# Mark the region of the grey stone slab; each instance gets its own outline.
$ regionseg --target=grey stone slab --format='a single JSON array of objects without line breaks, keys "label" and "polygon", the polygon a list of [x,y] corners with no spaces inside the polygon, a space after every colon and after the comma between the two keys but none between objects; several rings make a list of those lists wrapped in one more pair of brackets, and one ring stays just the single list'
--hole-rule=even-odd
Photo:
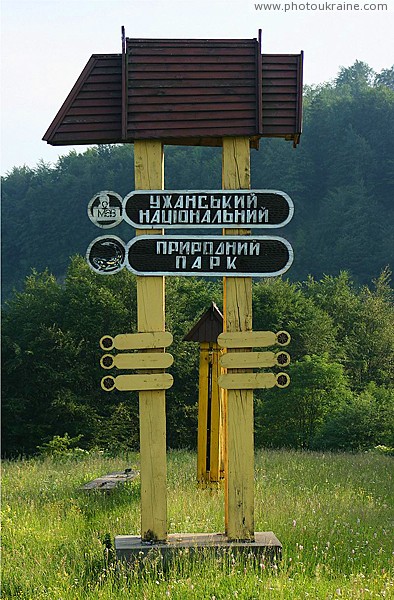
[{"label": "grey stone slab", "polygon": [[150,542],[142,541],[140,536],[128,535],[119,535],[115,537],[115,549],[117,558],[129,562],[133,562],[160,555],[165,561],[183,550],[187,548],[191,555],[200,553],[204,551],[211,550],[218,554],[225,552],[251,554],[257,557],[263,557],[267,560],[273,561],[281,558],[282,545],[273,532],[255,532],[253,540],[230,540],[222,533],[192,533],[170,534],[166,541]]},{"label": "grey stone slab", "polygon": [[99,490],[106,491],[114,489],[117,486],[124,483],[132,481],[138,476],[139,472],[132,469],[125,469],[127,470],[112,473],[97,478],[92,481],[85,484],[80,488],[83,490]]}]

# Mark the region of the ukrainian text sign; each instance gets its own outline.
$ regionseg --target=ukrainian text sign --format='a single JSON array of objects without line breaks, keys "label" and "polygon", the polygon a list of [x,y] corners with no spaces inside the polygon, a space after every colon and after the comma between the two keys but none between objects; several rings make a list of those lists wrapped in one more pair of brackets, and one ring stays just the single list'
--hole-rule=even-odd
[{"label": "ukrainian text sign", "polygon": [[293,260],[293,250],[288,241],[280,237],[268,236],[253,237],[239,236],[206,236],[202,237],[192,236],[159,236],[148,235],[135,237],[127,244],[126,253],[126,267],[137,275],[167,275],[200,276],[268,277],[280,275],[289,269]]},{"label": "ukrainian text sign", "polygon": [[123,205],[124,217],[127,222],[138,229],[167,228],[176,228],[180,229],[191,228],[275,228],[284,226],[291,220],[294,210],[293,202],[286,193],[274,190],[210,190],[200,191],[186,190],[174,191],[152,190],[147,192],[139,191],[133,191],[124,198]]}]

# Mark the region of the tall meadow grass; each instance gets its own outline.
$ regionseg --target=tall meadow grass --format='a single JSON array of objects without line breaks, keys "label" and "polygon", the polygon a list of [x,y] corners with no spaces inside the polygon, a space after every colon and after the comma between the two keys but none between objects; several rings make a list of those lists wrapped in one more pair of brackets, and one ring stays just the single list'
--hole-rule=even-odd
[{"label": "tall meadow grass", "polygon": [[[3,528],[2,591],[3,599],[41,600],[124,599],[224,599],[373,598],[393,598],[393,458],[372,453],[357,454],[301,453],[286,451],[258,451],[255,460],[255,531],[273,531],[283,544],[283,558],[277,563],[254,562],[247,556],[239,558],[229,553],[217,556],[207,553],[193,561],[185,550],[163,571],[160,561],[152,560],[139,569],[113,561],[113,548],[106,547],[105,540],[113,541],[116,534],[140,534],[140,487],[138,478],[108,494],[82,491],[79,487],[95,477],[128,467],[138,468],[138,454],[119,455],[116,459],[93,454],[78,461],[72,460],[34,459],[3,462],[2,524]],[[193,453],[173,451],[168,454],[168,532],[220,532],[224,530],[224,499],[222,490],[199,489],[195,481],[196,457]]]}]

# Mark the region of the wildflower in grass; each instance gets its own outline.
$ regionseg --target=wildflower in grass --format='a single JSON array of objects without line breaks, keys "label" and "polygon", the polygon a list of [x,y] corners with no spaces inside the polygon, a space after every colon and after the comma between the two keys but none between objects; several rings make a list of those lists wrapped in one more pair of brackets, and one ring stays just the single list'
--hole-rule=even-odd
[{"label": "wildflower in grass", "polygon": [[296,527],[297,521],[294,519],[292,522],[293,527]]}]

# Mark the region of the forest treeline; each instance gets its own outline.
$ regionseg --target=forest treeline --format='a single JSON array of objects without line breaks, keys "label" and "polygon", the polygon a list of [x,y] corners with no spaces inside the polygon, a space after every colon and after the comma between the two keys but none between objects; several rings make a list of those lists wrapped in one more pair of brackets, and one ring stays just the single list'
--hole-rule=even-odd
[{"label": "forest treeline", "polygon": [[[262,140],[260,151],[252,151],[252,187],[284,190],[295,203],[295,217],[284,230],[269,230],[290,240],[295,250],[295,261],[285,277],[253,282],[254,330],[287,330],[292,334],[289,388],[255,392],[255,437],[257,446],[344,449],[366,449],[378,445],[394,446],[394,321],[390,266],[394,249],[393,217],[394,179],[394,67],[375,74],[365,63],[357,62],[351,67],[341,69],[336,81],[304,90],[304,131],[297,151],[282,140]],[[84,448],[138,448],[138,394],[102,391],[100,384],[101,376],[99,338],[136,330],[136,279],[126,270],[107,278],[92,273],[82,256],[90,242],[100,234],[85,214],[89,199],[102,188],[125,195],[134,189],[132,145],[94,147],[80,155],[72,151],[53,166],[41,163],[35,168],[15,168],[2,180],[3,274],[3,316],[2,449],[5,456],[30,455],[55,436],[68,434]],[[222,281],[168,277],[166,287],[167,329],[173,333],[174,385],[167,393],[167,446],[195,448],[197,425],[198,371],[199,345],[183,341],[183,337],[213,300],[222,307]],[[165,154],[165,186],[169,189],[221,189],[221,149],[168,147]],[[122,224],[110,232],[128,240],[134,234],[131,228]]]},{"label": "forest treeline", "polygon": [[[367,449],[379,445],[394,447],[394,310],[389,270],[385,270],[368,286],[357,287],[347,273],[294,283],[278,278],[253,282],[253,326],[254,330],[289,331],[292,338],[288,348],[292,363],[287,368],[291,378],[290,386],[284,389],[260,390],[255,392],[255,441],[257,447],[281,447],[347,450]],[[23,290],[15,294],[3,310],[3,425],[2,446],[5,456],[30,455],[57,436],[71,436],[83,448],[117,449],[139,448],[138,393],[106,392],[100,388],[101,378],[109,373],[98,364],[103,353],[98,344],[102,336],[136,331],[136,277],[126,270],[111,276],[103,277],[92,272],[82,257],[72,258],[64,283],[60,283],[48,272],[34,273],[26,279]],[[174,357],[174,365],[168,370],[174,376],[174,386],[166,392],[167,441],[170,448],[195,448],[197,439],[197,416],[199,344],[183,341],[184,336],[214,301],[222,307],[222,283],[195,278],[168,277],[166,283],[166,329],[173,333],[174,341],[169,350]]]},{"label": "forest treeline", "polygon": [[[363,62],[357,61],[353,66],[341,69],[335,81],[323,85],[305,88],[304,97],[304,128],[299,147],[295,151],[289,142],[275,139],[262,139],[259,151],[251,151],[251,182],[253,188],[279,189],[290,195],[296,205],[293,221],[283,229],[269,232],[287,237],[294,247],[295,260],[288,276],[292,281],[303,280],[309,275],[319,278],[324,274],[337,274],[345,268],[358,283],[367,283],[392,262],[394,250],[394,231],[392,227],[394,212],[394,67],[377,74]],[[40,271],[47,268],[58,277],[65,277],[70,254],[85,254],[88,244],[100,233],[86,216],[88,202],[93,195],[103,189],[115,191],[123,196],[134,189],[133,145],[93,147],[81,155],[73,151],[60,158],[54,166],[42,162],[34,169],[26,167],[15,168],[2,179],[3,277],[3,297],[8,297],[14,287],[19,288],[32,267]],[[221,148],[165,147],[165,187],[169,189],[221,189]],[[111,231],[127,241],[134,235],[132,228],[122,225]]]}]

